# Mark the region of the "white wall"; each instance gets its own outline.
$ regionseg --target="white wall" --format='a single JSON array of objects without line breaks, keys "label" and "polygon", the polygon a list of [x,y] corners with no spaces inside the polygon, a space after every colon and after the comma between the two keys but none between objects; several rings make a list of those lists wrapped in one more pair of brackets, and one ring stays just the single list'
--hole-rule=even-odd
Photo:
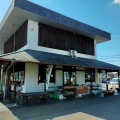
[{"label": "white wall", "polygon": [[56,85],[58,86],[62,86],[63,84],[63,71],[61,70],[56,70],[56,79],[55,77],[56,81]]},{"label": "white wall", "polygon": [[34,48],[35,49],[38,45],[38,22],[33,22],[35,21],[28,20],[28,29],[27,40],[27,44],[29,49]]},{"label": "white wall", "polygon": [[76,76],[77,84],[82,85],[80,84],[85,84],[85,72],[83,71],[76,71]]},{"label": "white wall", "polygon": [[[36,64],[26,63],[25,68],[25,83],[22,87],[23,89],[22,91],[23,93],[28,92],[43,92],[44,90],[44,83],[42,83],[38,84],[38,64]],[[48,91],[53,91],[55,90],[57,86],[62,86],[63,84],[63,71],[61,70],[56,70],[55,73],[56,74],[55,77],[55,83],[50,83]],[[82,85],[80,84],[85,84],[85,72],[83,71],[76,71],[76,84]],[[97,80],[97,76],[96,74],[96,78]],[[88,82],[87,84],[89,84]]]},{"label": "white wall", "polygon": [[[22,84],[22,91],[20,91],[24,93],[29,92],[44,92],[44,83],[39,83],[38,85],[38,64],[36,64],[26,63],[25,68],[25,82],[23,86]],[[57,86],[62,86],[63,84],[63,71],[61,70],[56,70],[55,73],[56,74],[55,77],[55,83],[51,83],[50,82],[48,91],[53,91],[55,90]]]},{"label": "white wall", "polygon": [[44,90],[44,84],[42,83],[43,84],[38,84],[38,64],[36,64],[26,63],[25,68],[25,85],[22,86],[23,88],[22,92],[43,92]]},{"label": "white wall", "polygon": [[63,86],[63,71],[61,70],[56,70],[55,73],[55,83],[50,83],[49,86],[48,91],[52,91],[56,90],[56,87],[59,86]]},{"label": "white wall", "polygon": [[[59,54],[66,55],[70,55],[70,52],[68,51],[61,50],[49,48],[44,47],[40,46],[38,46],[38,29],[39,25],[38,27],[38,22],[33,22],[35,21],[28,20],[28,28],[27,41],[28,49],[30,49],[34,50],[47,52]],[[78,57],[82,57],[86,58],[95,59],[95,56],[82,54],[78,53],[77,54]]]},{"label": "white wall", "polygon": [[[61,50],[50,48],[43,47],[36,45],[38,46],[33,46],[29,47],[29,49],[41,51],[52,53],[64,55],[70,55],[70,52],[68,51]],[[82,54],[78,53],[77,52],[77,57],[89,58],[90,59],[95,59],[95,56]]]}]

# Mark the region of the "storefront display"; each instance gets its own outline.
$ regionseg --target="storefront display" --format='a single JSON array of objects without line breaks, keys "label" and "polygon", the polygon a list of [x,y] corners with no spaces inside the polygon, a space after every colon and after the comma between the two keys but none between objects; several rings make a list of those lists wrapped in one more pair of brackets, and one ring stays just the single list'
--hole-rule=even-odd
[{"label": "storefront display", "polygon": [[16,63],[11,69],[10,82],[13,83],[17,83],[19,85],[20,84],[24,84],[25,72],[25,63]]},{"label": "storefront display", "polygon": [[63,67],[64,72],[63,70],[64,78],[63,76],[64,82],[63,80],[64,84],[65,85],[75,85],[76,83],[76,72],[75,67]]},{"label": "storefront display", "polygon": [[90,83],[95,82],[95,69],[91,68],[86,68],[85,71],[85,82],[92,82]]},{"label": "storefront display", "polygon": [[64,96],[68,96],[75,95],[75,96],[81,94],[89,94],[89,86],[67,86],[63,87],[63,94]]}]

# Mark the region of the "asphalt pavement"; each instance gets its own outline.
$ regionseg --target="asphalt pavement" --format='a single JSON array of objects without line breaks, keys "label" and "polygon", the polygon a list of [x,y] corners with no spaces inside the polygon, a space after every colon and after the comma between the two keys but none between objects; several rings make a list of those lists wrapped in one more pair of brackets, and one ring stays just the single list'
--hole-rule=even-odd
[{"label": "asphalt pavement", "polygon": [[24,105],[9,105],[7,106],[11,111],[13,114],[19,118],[19,120],[120,120],[120,95],[111,95],[109,96],[102,97],[94,96],[90,97],[74,98],[68,98],[64,100],[60,100],[50,99],[45,102],[37,101],[31,101]]}]

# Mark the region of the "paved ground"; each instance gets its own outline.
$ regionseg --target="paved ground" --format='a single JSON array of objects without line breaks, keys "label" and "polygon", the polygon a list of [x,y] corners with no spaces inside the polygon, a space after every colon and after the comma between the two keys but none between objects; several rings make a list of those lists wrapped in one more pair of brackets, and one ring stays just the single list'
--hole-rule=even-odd
[{"label": "paved ground", "polygon": [[12,120],[18,120],[18,118],[12,114],[12,112],[4,105],[0,102],[0,120],[9,120],[7,119]]},{"label": "paved ground", "polygon": [[48,100],[45,104],[44,102],[36,101],[36,103],[32,102],[30,102],[26,105],[10,106],[7,107],[13,112],[13,114],[16,116],[21,120],[120,120],[120,95],[116,95],[114,96],[98,97],[94,97],[90,98],[90,97],[85,98],[85,97],[77,99],[79,98],[74,99],[72,98],[71,98],[64,100],[61,101],[55,100],[51,102],[51,100]]}]

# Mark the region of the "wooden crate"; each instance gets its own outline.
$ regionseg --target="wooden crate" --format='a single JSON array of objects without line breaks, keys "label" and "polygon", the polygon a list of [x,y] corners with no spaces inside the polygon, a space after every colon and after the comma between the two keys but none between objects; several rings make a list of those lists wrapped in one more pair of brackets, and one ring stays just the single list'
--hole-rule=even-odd
[{"label": "wooden crate", "polygon": [[89,89],[89,87],[87,86],[81,86],[77,88],[77,94],[87,94]]}]

